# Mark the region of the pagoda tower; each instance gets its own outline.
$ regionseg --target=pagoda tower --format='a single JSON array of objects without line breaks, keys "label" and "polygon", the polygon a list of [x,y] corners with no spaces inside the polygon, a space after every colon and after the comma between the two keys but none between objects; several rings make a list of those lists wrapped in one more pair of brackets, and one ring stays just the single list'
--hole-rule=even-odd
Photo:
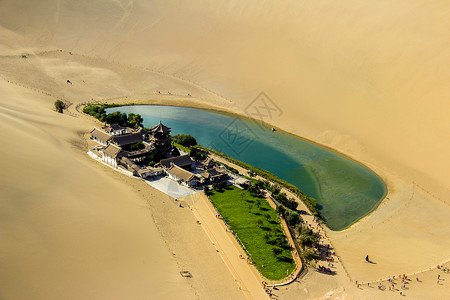
[{"label": "pagoda tower", "polygon": [[172,149],[171,139],[170,136],[171,128],[168,127],[164,125],[163,125],[160,120],[159,124],[156,125],[151,128],[150,127],[149,133],[150,137],[149,138],[151,143],[154,145],[155,149],[156,149],[160,150],[163,155],[166,156],[170,154]]}]

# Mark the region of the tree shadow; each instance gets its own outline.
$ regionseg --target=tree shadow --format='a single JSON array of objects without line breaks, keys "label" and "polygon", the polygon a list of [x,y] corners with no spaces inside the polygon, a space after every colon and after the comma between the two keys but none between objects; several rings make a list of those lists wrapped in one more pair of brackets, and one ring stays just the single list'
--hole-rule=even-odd
[{"label": "tree shadow", "polygon": [[278,259],[276,260],[283,262],[289,263],[293,263],[293,259],[290,257],[284,256],[280,256],[276,258]]}]

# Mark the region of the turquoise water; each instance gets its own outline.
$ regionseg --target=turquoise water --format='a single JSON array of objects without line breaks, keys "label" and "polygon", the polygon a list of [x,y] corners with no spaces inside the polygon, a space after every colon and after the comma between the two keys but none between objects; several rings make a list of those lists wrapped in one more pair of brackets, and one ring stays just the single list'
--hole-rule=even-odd
[{"label": "turquoise water", "polygon": [[182,107],[142,105],[107,109],[108,112],[120,111],[127,113],[139,113],[144,119],[144,127],[150,127],[155,125],[161,120],[163,124],[172,128],[172,134],[190,134],[194,136],[199,144],[219,151],[229,156],[249,164],[269,171],[284,180],[294,185],[310,196],[317,199],[320,213],[324,218],[329,228],[333,230],[342,230],[367,214],[383,199],[386,193],[385,183],[375,173],[363,166],[349,159],[327,149],[281,132],[276,132],[255,122],[219,113],[198,109]]}]

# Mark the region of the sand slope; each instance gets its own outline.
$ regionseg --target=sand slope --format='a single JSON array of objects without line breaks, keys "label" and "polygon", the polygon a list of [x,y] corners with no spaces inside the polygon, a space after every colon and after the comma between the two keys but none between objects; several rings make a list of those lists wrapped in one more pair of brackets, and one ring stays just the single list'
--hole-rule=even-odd
[{"label": "sand slope", "polygon": [[[0,266],[0,294],[2,299],[140,299],[148,297],[162,299],[195,298],[238,299],[243,296],[212,245],[197,224],[191,212],[187,210],[182,211],[163,194],[136,180],[124,178],[90,159],[85,153],[87,147],[84,134],[94,125],[84,119],[58,114],[51,109],[54,98],[1,80],[0,119],[0,137],[2,146],[0,150],[0,164],[2,168],[0,183],[1,196],[0,201]],[[180,277],[180,270],[189,270],[195,278],[189,279]],[[214,271],[217,281],[207,282],[208,278]],[[167,215],[173,216],[167,224]]]},{"label": "sand slope", "polygon": [[163,71],[195,82],[218,93],[233,102],[237,110],[242,110],[261,91],[265,91],[283,111],[282,116],[271,121],[283,128],[336,148],[360,160],[367,160],[417,182],[428,191],[443,199],[448,199],[450,195],[448,182],[450,166],[445,154],[449,148],[448,91],[450,56],[449,20],[450,6],[447,1],[420,1],[412,4],[408,1],[352,1],[344,3],[333,1],[286,1],[282,3],[251,1],[244,4],[237,1],[181,3],[174,5],[165,1],[76,1],[17,1],[3,1],[1,5],[1,25],[6,33],[20,36],[6,45],[45,47],[57,47]]},{"label": "sand slope", "polygon": [[78,121],[42,108],[50,99],[8,84],[2,81],[2,98],[0,108],[0,120],[2,146],[0,152],[1,177],[0,181],[2,193],[1,199],[0,234],[2,241],[0,248],[1,280],[1,298],[6,299],[26,299],[135,298],[144,294],[152,294],[159,298],[173,298],[182,293],[188,298],[195,298],[192,288],[180,277],[178,267],[165,246],[144,204],[130,187],[98,171],[95,167],[73,154],[67,141],[78,140],[77,132],[86,130],[87,126]]},{"label": "sand slope", "polygon": [[[58,298],[63,289],[78,298],[81,285],[88,296],[101,295],[108,298],[111,284],[116,294],[145,293],[151,288],[157,295],[175,282],[174,295],[194,295],[190,287],[179,283],[175,266],[146,212],[139,209],[144,196],[122,201],[142,187],[130,188],[82,156],[83,145],[78,132],[86,132],[92,125],[87,117],[73,118],[52,113],[52,104],[58,97],[73,104],[67,113],[72,116],[78,103],[92,100],[176,104],[222,108],[242,113],[260,91],[265,91],[279,107],[283,114],[264,119],[280,128],[334,148],[370,166],[386,180],[391,193],[379,209],[347,231],[330,234],[351,275],[360,280],[375,280],[395,272],[415,272],[450,259],[448,239],[450,186],[450,161],[447,154],[450,148],[449,96],[450,68],[450,6],[447,1],[351,1],[343,3],[334,1],[287,1],[280,3],[269,1],[203,1],[175,4],[165,1],[6,1],[0,3],[1,137],[2,245],[2,280],[8,276],[9,282],[0,288],[2,298],[26,296],[18,280],[28,280],[29,292],[47,298]],[[186,257],[179,264],[198,269],[200,276],[191,283],[198,296],[208,295],[207,271],[201,273],[201,257]],[[176,224],[163,219],[158,228],[170,249],[184,250],[170,235],[178,233]],[[235,297],[241,296],[224,268],[219,270],[224,284],[211,287],[220,299],[229,289]],[[130,250],[111,246],[119,238],[140,251],[133,257],[124,255]],[[115,284],[134,272],[139,276],[136,288]],[[360,261],[369,252],[379,263],[370,270]],[[141,261],[167,272],[167,276],[157,277]],[[68,278],[52,260],[73,271],[74,277]],[[94,276],[81,267],[85,263],[105,276]],[[160,253],[163,259],[153,262],[151,253]],[[147,285],[143,278],[155,278],[155,285]],[[60,291],[48,282],[60,282]],[[75,278],[81,281],[79,285],[68,285]],[[321,292],[305,294],[317,298]],[[195,253],[195,246],[191,244],[189,253]],[[212,265],[220,268],[220,259]],[[110,256],[102,255],[112,248]],[[44,276],[35,270],[44,270]]]}]

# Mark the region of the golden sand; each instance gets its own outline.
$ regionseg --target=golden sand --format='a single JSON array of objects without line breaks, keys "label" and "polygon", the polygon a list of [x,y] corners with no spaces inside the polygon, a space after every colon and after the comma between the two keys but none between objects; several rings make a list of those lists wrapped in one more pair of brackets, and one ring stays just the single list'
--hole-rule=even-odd
[{"label": "golden sand", "polygon": [[[190,211],[178,209],[171,199],[141,182],[117,174],[88,158],[84,134],[96,123],[91,119],[76,112],[77,104],[88,101],[132,102],[191,106],[224,110],[241,114],[259,92],[264,91],[284,112],[266,121],[281,129],[333,148],[369,166],[387,182],[389,194],[376,211],[343,232],[327,232],[349,275],[342,273],[332,277],[310,271],[301,281],[278,291],[282,299],[306,298],[385,299],[399,294],[370,288],[358,290],[351,281],[375,281],[399,273],[409,274],[426,270],[450,259],[450,212],[449,107],[448,100],[450,76],[450,6],[447,1],[350,1],[260,2],[244,4],[239,1],[179,3],[175,5],[166,1],[16,1],[0,2],[0,166],[0,205],[0,297],[5,299],[118,298],[169,298],[234,299],[245,297]],[[445,280],[436,285],[437,270],[421,273],[424,281],[403,292],[412,299],[444,299],[450,292]],[[59,98],[73,104],[63,115],[53,112],[53,102]],[[190,280],[181,277],[179,271],[189,269],[195,276]],[[363,260],[368,253],[375,262],[374,266],[365,264]]]}]

